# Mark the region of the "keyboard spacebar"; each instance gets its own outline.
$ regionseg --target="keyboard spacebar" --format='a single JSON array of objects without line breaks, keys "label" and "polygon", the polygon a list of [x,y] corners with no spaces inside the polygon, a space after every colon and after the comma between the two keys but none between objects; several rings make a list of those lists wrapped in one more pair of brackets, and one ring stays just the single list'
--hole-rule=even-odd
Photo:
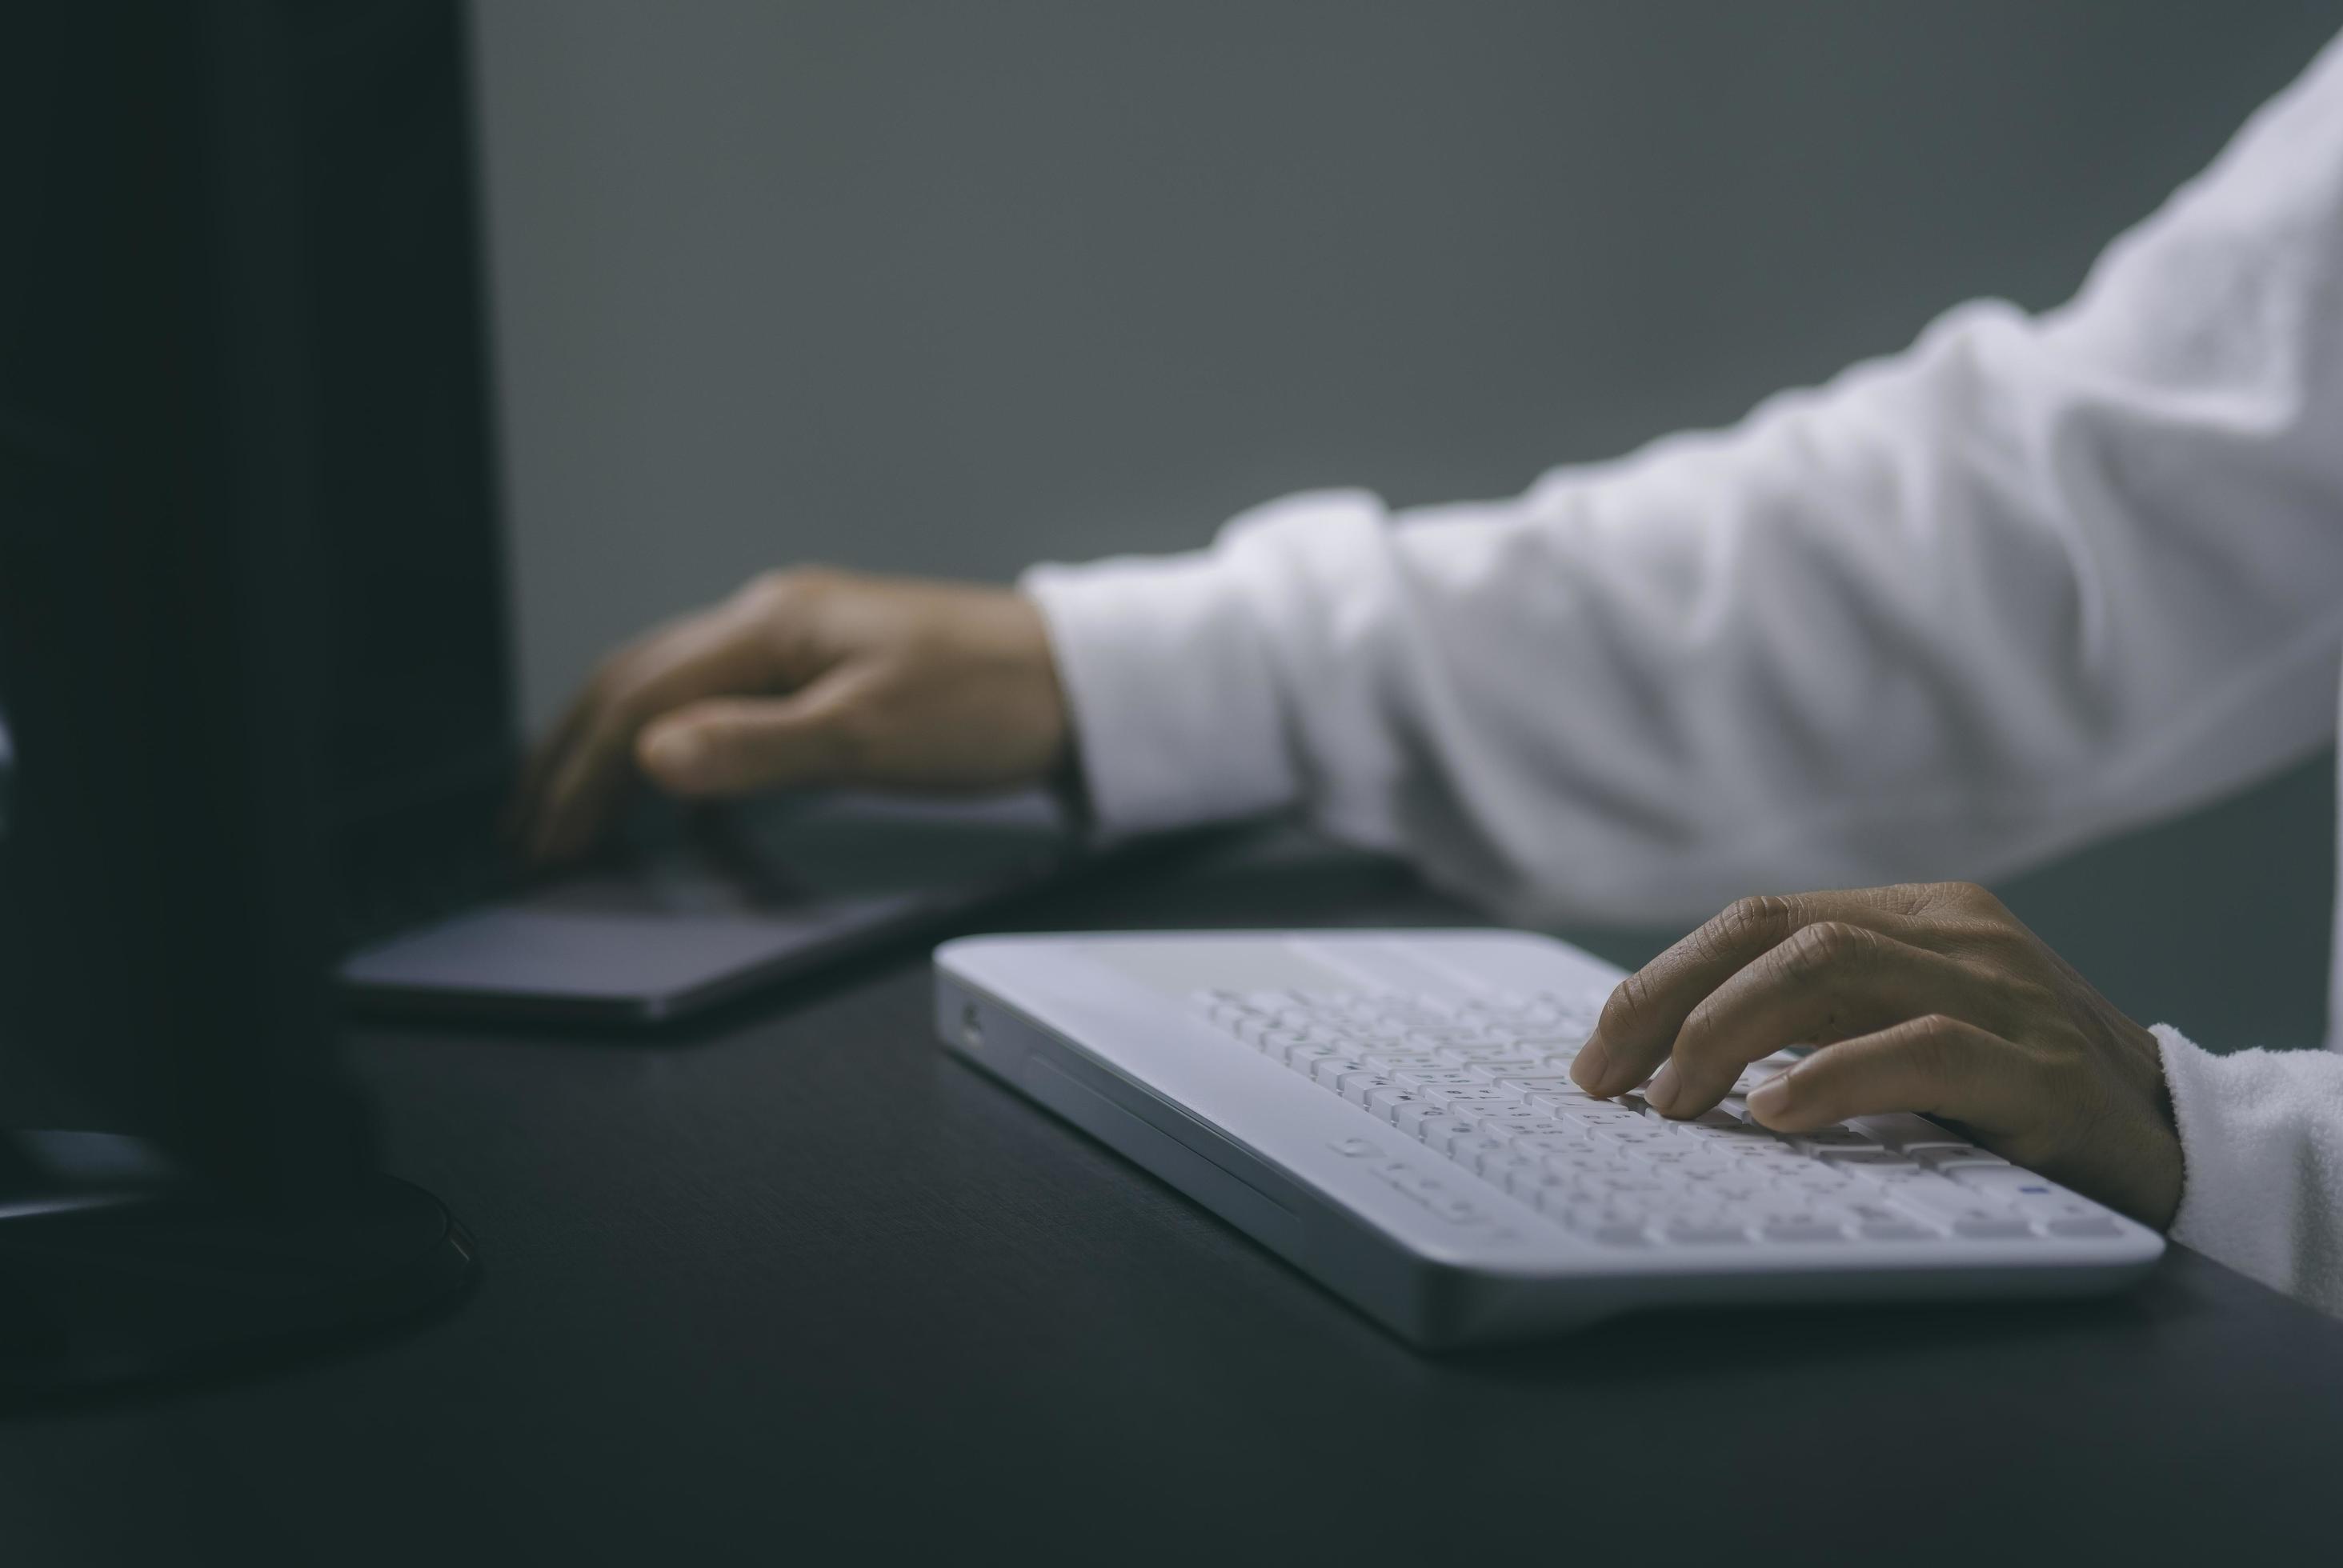
[{"label": "keyboard spacebar", "polygon": [[1274,1249],[1293,1255],[1300,1251],[1302,1231],[1300,1217],[1252,1184],[1071,1076],[1039,1052],[1027,1054],[1020,1073],[1020,1083],[1036,1101]]}]

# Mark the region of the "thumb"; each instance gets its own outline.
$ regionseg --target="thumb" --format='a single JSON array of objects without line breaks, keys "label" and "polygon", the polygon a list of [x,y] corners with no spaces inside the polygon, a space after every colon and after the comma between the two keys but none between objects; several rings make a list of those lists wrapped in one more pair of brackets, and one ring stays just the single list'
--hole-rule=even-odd
[{"label": "thumb", "polygon": [[838,700],[817,689],[810,692],[769,699],[720,698],[703,699],[675,709],[645,729],[637,739],[636,758],[646,775],[669,793],[688,797],[735,796],[776,788],[824,784],[838,781],[845,761]]}]

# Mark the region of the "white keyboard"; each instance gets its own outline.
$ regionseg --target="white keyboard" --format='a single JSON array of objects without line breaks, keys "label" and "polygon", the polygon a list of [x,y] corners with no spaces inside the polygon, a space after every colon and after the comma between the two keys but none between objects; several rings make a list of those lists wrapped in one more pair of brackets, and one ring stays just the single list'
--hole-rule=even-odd
[{"label": "white keyboard", "polygon": [[1416,1161],[1378,1159],[1383,1146],[1365,1137],[1335,1145],[1339,1153],[1370,1160],[1391,1184],[1452,1220],[1488,1211],[1486,1189],[1505,1192],[1584,1239],[1622,1247],[2114,1237],[2120,1228],[2107,1211],[1916,1115],[1879,1116],[1799,1136],[1775,1135],[1748,1118],[1741,1093],[1791,1060],[1773,1058],[1751,1067],[1722,1106],[1689,1121],[1668,1121],[1632,1092],[1606,1101],[1590,1097],[1569,1079],[1569,1065],[1592,1029],[1599,999],[1520,993],[1456,1002],[1435,995],[1282,990],[1200,994],[1197,1008],[1214,1026],[1445,1158],[1457,1175],[1426,1175]]},{"label": "white keyboard", "polygon": [[1552,1333],[1643,1306],[2087,1294],[2117,1289],[2144,1275],[2164,1251],[2159,1235],[1915,1115],[1871,1116],[1807,1135],[1779,1136],[1749,1121],[1742,1093],[1791,1059],[1755,1062],[1721,1106],[1685,1122],[1660,1118],[1634,1092],[1604,1101],[1581,1092],[1568,1070],[1622,971],[1553,939],[1502,930],[1061,934],[960,939],[937,950],[936,1027],[947,1048],[1145,1167],[1414,1342],[1443,1344]]}]

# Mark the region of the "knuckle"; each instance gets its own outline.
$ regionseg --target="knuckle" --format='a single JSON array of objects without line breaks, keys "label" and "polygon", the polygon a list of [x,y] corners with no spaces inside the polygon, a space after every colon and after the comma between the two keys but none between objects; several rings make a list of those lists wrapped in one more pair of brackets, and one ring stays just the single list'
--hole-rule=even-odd
[{"label": "knuckle", "polygon": [[1933,1080],[1942,1081],[1949,1077],[1957,1068],[1965,1031],[1956,1020],[1943,1014],[1928,1014],[1915,1020],[1905,1028],[1903,1043],[1920,1073]]},{"label": "knuckle", "polygon": [[1996,896],[1981,885],[1967,880],[1938,884],[1943,901],[1953,908],[1988,920],[1996,920],[2006,917],[2006,911]]},{"label": "knuckle", "polygon": [[1693,1008],[1679,1028],[1672,1053],[1681,1060],[1703,1061],[1719,1053],[1724,1039],[1723,1024],[1713,997]]},{"label": "knuckle", "polygon": [[753,576],[742,589],[743,597],[767,611],[785,611],[798,607],[830,586],[836,575],[828,568],[815,566],[799,565],[769,569]]},{"label": "knuckle", "polygon": [[1876,938],[1868,929],[1840,921],[1823,921],[1799,928],[1785,942],[1785,966],[1795,980],[1812,980],[1871,957],[1876,950]]},{"label": "knuckle", "polygon": [[1975,957],[1989,973],[1998,976],[2027,967],[2034,950],[2030,935],[2012,923],[1986,920],[1964,921],[1954,933],[1960,948]]},{"label": "knuckle", "polygon": [[1653,1004],[1649,982],[1641,971],[1630,974],[1619,982],[1604,1003],[1598,1019],[1598,1030],[1614,1040],[1639,1033],[1644,1020],[1650,1016]]},{"label": "knuckle", "polygon": [[1735,900],[1708,925],[1708,948],[1716,952],[1741,948],[1755,942],[1778,940],[1793,923],[1790,900],[1776,895],[1754,895]]},{"label": "knuckle", "polygon": [[1878,890],[1879,899],[1885,906],[1906,915],[1923,915],[1942,903],[1944,884],[1914,883],[1892,884]]}]

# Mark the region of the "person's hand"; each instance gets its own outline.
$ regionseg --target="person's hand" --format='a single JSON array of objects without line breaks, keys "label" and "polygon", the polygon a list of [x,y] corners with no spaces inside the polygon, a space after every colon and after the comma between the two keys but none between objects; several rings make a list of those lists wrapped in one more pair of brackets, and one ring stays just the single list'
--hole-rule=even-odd
[{"label": "person's hand", "polygon": [[1004,787],[1043,779],[1061,764],[1068,748],[1068,714],[1041,614],[1029,599],[1006,588],[859,576],[811,568],[761,575],[726,600],[655,629],[608,658],[530,759],[514,805],[515,832],[523,849],[539,862],[568,859],[591,847],[641,776],[678,797],[730,797],[783,786],[875,786],[947,790]]},{"label": "person's hand", "polygon": [[2168,1224],[2180,1200],[2181,1155],[2156,1038],[2113,1007],[1983,888],[1950,883],[1743,900],[1619,985],[1572,1071],[1589,1093],[1615,1096],[1651,1079],[1644,1097],[1664,1116],[1691,1119],[1718,1104],[1747,1064],[1789,1045],[1820,1048],[1747,1094],[1749,1113],[1775,1131],[1813,1131],[1855,1116],[1903,1111],[1956,1121],[1979,1144],[2159,1229]]}]

